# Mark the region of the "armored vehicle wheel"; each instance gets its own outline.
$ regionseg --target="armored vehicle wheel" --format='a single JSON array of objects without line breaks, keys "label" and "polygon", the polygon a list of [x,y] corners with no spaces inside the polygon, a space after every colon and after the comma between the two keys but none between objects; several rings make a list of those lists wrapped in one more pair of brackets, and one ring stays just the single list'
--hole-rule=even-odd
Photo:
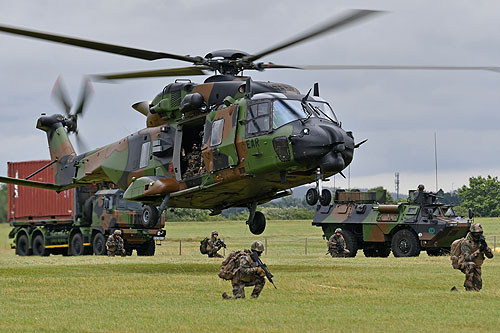
[{"label": "armored vehicle wheel", "polygon": [[314,204],[315,206],[318,201],[319,197],[318,191],[314,188],[310,188],[306,193],[306,201],[309,205],[313,206]]},{"label": "armored vehicle wheel", "polygon": [[23,234],[18,237],[16,245],[16,254],[20,256],[27,256],[31,254],[30,252],[28,238],[25,234]]},{"label": "armored vehicle wheel", "polygon": [[45,247],[43,237],[41,234],[39,234],[34,238],[33,243],[33,254],[39,256],[47,256],[50,254],[48,250]]},{"label": "armored vehicle wheel", "polygon": [[421,250],[419,244],[418,239],[414,232],[406,229],[402,229],[404,230],[400,230],[393,236],[391,244],[392,251],[395,257],[411,257],[419,255]]},{"label": "armored vehicle wheel", "polygon": [[332,194],[331,194],[330,190],[327,189],[323,189],[321,195],[319,199],[320,204],[323,206],[328,206],[330,203],[332,198]]},{"label": "armored vehicle wheel", "polygon": [[342,235],[346,243],[346,248],[351,252],[346,256],[349,257],[355,257],[357,253],[358,249],[358,244],[356,239],[354,235],[351,231],[347,230],[342,230]]},{"label": "armored vehicle wheel", "polygon": [[154,240],[149,240],[136,249],[138,257],[139,256],[154,256],[155,252],[155,244]]},{"label": "armored vehicle wheel", "polygon": [[153,206],[149,205],[145,205],[143,211],[141,215],[141,224],[146,228],[150,228],[156,225],[158,220],[159,213],[157,208]]},{"label": "armored vehicle wheel", "polygon": [[92,248],[93,248],[93,253],[96,255],[105,255],[107,252],[105,243],[105,239],[104,235],[100,232],[95,235]]},{"label": "armored vehicle wheel", "polygon": [[71,255],[75,256],[79,256],[83,254],[84,250],[83,239],[81,234],[77,233],[72,237],[70,245],[70,251]]},{"label": "armored vehicle wheel", "polygon": [[91,197],[86,200],[83,207],[83,213],[84,217],[87,221],[87,223],[91,224],[92,222],[93,203],[93,198]]},{"label": "armored vehicle wheel", "polygon": [[266,220],[265,215],[261,212],[256,211],[253,220],[249,222],[249,228],[252,234],[257,235],[259,235],[263,233],[265,229],[266,225]]}]

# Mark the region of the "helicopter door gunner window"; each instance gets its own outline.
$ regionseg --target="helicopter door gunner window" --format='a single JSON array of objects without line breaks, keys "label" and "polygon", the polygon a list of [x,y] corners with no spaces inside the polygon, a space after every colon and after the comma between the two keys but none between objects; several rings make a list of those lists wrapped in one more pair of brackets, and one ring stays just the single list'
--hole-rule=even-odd
[{"label": "helicopter door gunner window", "polygon": [[149,140],[148,142],[144,142],[142,145],[141,151],[140,162],[139,168],[142,168],[147,167],[149,161],[150,153],[150,147],[151,143]]},{"label": "helicopter door gunner window", "polygon": [[270,103],[266,102],[264,103],[260,103],[254,104],[249,106],[247,114],[247,135],[252,135],[260,133],[270,131]]},{"label": "helicopter door gunner window", "polygon": [[222,141],[223,137],[224,121],[223,117],[222,119],[215,120],[212,125],[212,127],[210,145],[212,147],[219,145]]}]

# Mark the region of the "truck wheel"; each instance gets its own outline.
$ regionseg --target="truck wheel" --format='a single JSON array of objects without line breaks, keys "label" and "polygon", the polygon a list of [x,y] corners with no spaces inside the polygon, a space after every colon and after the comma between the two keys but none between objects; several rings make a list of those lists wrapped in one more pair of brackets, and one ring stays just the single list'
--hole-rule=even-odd
[{"label": "truck wheel", "polygon": [[319,197],[318,191],[314,188],[311,188],[307,190],[306,195],[306,201],[309,205],[313,206],[314,204],[315,206],[318,201]]},{"label": "truck wheel", "polygon": [[96,255],[105,255],[107,252],[105,243],[105,239],[104,235],[100,232],[99,232],[94,236],[93,245],[93,253]]},{"label": "truck wheel", "polygon": [[155,244],[154,240],[149,240],[136,249],[138,257],[139,256],[154,256],[155,252]]},{"label": "truck wheel", "polygon": [[145,205],[143,211],[141,215],[141,223],[145,228],[149,228],[153,227],[157,224],[159,213],[157,208],[153,206],[149,205]]},{"label": "truck wheel", "polygon": [[327,189],[323,189],[321,195],[319,199],[320,204],[323,206],[328,206],[330,203],[332,198],[332,194],[331,194],[330,190]]},{"label": "truck wheel", "polygon": [[419,244],[418,239],[414,232],[406,229],[399,230],[393,237],[391,244],[392,251],[395,257],[411,257],[419,255],[421,250]]},{"label": "truck wheel", "polygon": [[47,256],[50,254],[48,250],[45,247],[43,237],[41,234],[39,234],[34,238],[33,243],[33,254],[39,256]]},{"label": "truck wheel", "polygon": [[357,253],[358,249],[358,246],[356,238],[352,232],[348,230],[342,230],[342,235],[346,243],[346,248],[351,252],[346,256],[349,257],[355,257]]},{"label": "truck wheel", "polygon": [[75,256],[79,256],[83,254],[84,250],[82,235],[78,233],[74,235],[71,241],[70,248],[71,255]]},{"label": "truck wheel", "polygon": [[29,245],[28,238],[25,234],[23,234],[18,237],[16,245],[16,254],[20,256],[26,256],[30,255]]},{"label": "truck wheel", "polygon": [[266,220],[265,215],[261,212],[256,211],[254,215],[254,216],[253,220],[249,222],[249,228],[252,234],[257,235],[259,235],[263,233],[265,229],[266,225]]},{"label": "truck wheel", "polygon": [[91,197],[86,200],[83,207],[83,213],[84,217],[87,221],[88,225],[92,223],[93,204],[93,198]]}]

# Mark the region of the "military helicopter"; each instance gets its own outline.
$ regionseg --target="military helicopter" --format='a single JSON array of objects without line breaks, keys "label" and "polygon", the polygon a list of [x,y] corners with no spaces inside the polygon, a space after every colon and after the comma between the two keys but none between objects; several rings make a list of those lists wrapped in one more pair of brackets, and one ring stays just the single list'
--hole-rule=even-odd
[{"label": "military helicopter", "polygon": [[287,84],[271,82],[258,82],[243,74],[243,70],[292,69],[388,69],[499,70],[495,67],[398,66],[295,66],[256,62],[264,56],[347,26],[379,13],[371,10],[354,10],[284,42],[254,54],[229,49],[211,52],[203,57],[157,52],[97,42],[0,25],[0,31],[40,39],[146,60],[173,59],[191,63],[192,66],[149,71],[96,75],[91,77],[98,80],[111,80],[153,77],[208,75],[212,71],[216,73],[200,84],[185,80],[178,80],[165,86],[150,102],[134,103],[133,108],[145,116],[147,127],[116,142],[78,155],[69,140],[68,133],[78,133],[77,122],[86,102],[89,90],[87,84],[74,113],[64,93],[56,87],[56,94],[64,107],[66,114],[43,115],[38,119],[36,128],[46,131],[52,162],[43,168],[52,167],[55,177],[55,184],[4,177],[0,177],[1,182],[60,191],[93,183],[112,182],[125,191],[124,199],[141,202],[145,205],[146,218],[157,219],[166,208],[188,208],[209,209],[214,215],[229,207],[247,207],[249,211],[248,225],[252,234],[260,234],[265,230],[266,220],[264,214],[256,210],[259,204],[291,194],[290,188],[316,181],[316,187],[308,190],[306,197],[309,204],[329,205],[332,193],[322,187],[322,181],[331,176],[342,172],[352,161],[354,152],[364,141],[356,144],[352,132],[344,130],[331,105],[320,97],[318,83],[305,94]]}]

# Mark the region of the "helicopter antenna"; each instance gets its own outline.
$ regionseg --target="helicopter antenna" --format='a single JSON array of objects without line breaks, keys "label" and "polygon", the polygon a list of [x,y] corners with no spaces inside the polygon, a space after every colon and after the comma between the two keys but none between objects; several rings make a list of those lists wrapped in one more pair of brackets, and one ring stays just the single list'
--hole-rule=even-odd
[{"label": "helicopter antenna", "polygon": [[437,147],[437,135],[435,131],[434,136],[434,143],[435,167],[435,179],[436,193],[438,190],[438,172]]}]

